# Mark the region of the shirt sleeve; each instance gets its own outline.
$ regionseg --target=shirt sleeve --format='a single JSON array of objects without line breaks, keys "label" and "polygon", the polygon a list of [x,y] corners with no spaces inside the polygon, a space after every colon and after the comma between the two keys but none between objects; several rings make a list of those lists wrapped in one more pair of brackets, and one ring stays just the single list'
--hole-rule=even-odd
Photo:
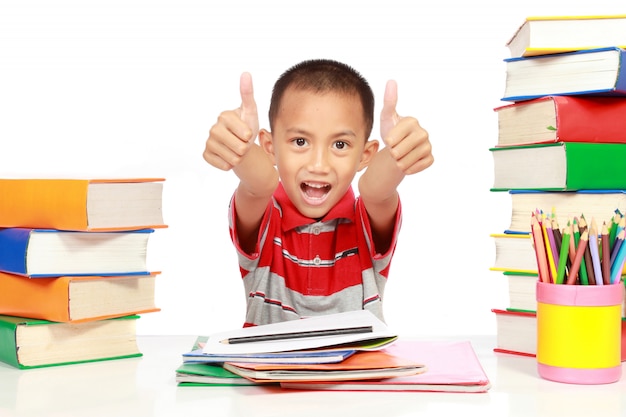
[{"label": "shirt sleeve", "polygon": [[231,239],[239,255],[251,259],[255,259],[259,257],[260,249],[267,238],[272,211],[274,206],[274,202],[273,197],[269,202],[261,222],[254,251],[253,253],[247,253],[240,247],[237,231],[236,222],[235,220],[237,215],[236,208],[235,194],[234,193],[230,200],[228,217],[229,225],[229,231]]}]

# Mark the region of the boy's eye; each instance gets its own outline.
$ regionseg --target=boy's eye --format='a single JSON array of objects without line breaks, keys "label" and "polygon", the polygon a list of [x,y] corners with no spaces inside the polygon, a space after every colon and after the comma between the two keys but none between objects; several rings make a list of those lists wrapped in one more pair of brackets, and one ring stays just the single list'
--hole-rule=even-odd
[{"label": "boy's eye", "polygon": [[334,145],[336,149],[337,149],[341,150],[346,148],[349,145],[346,142],[342,141],[336,141]]},{"label": "boy's eye", "polygon": [[303,138],[296,138],[294,141],[294,143],[297,145],[295,146],[301,147],[306,145],[306,140]]}]

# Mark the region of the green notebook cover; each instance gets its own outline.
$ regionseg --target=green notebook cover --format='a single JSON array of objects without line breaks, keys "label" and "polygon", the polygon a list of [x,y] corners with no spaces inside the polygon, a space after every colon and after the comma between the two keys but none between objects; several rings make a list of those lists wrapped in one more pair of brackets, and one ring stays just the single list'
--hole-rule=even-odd
[{"label": "green notebook cover", "polygon": [[[200,363],[201,364],[191,363],[190,364],[182,363],[176,370],[176,374],[186,374],[199,377],[206,377],[206,382],[179,382],[178,385],[182,387],[185,386],[229,386],[258,385],[225,369],[221,365]],[[208,340],[208,336],[198,336],[193,345],[191,350],[195,350],[201,348],[203,343]]]},{"label": "green notebook cover", "polygon": [[[17,347],[16,334],[18,326],[60,325],[67,325],[76,326],[76,324],[60,323],[45,320],[28,318],[13,316],[0,315],[0,361],[17,368],[22,369],[40,368],[45,367],[66,365],[89,362],[93,362],[135,357],[141,357],[142,353],[136,353],[127,355],[97,358],[88,360],[72,361],[31,366],[26,366],[19,362],[18,355],[18,351]],[[107,320],[120,320],[137,319],[141,316],[135,315],[131,315],[123,317],[110,319]]]}]

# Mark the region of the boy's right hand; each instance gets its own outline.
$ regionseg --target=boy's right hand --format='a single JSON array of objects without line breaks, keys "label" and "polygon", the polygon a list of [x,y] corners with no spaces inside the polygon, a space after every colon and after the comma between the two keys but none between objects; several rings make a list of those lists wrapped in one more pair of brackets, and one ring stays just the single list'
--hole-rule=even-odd
[{"label": "boy's right hand", "polygon": [[215,167],[227,171],[239,164],[254,142],[259,132],[259,123],[256,103],[254,99],[252,79],[250,74],[246,72],[241,75],[240,84],[241,106],[235,110],[225,111],[220,114],[216,123],[211,128],[203,156],[208,163]]}]

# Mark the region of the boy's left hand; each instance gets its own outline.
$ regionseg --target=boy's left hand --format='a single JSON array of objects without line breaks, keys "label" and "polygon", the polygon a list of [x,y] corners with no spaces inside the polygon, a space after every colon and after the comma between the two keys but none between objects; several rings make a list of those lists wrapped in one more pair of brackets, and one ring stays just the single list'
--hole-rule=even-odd
[{"label": "boy's left hand", "polygon": [[385,144],[389,149],[389,153],[396,162],[399,169],[406,174],[415,174],[429,167],[434,161],[432,153],[432,148],[427,131],[422,128],[417,120],[413,117],[400,117],[396,111],[398,95],[396,82],[392,80],[387,82],[384,98],[384,102],[380,117],[381,138]]}]

